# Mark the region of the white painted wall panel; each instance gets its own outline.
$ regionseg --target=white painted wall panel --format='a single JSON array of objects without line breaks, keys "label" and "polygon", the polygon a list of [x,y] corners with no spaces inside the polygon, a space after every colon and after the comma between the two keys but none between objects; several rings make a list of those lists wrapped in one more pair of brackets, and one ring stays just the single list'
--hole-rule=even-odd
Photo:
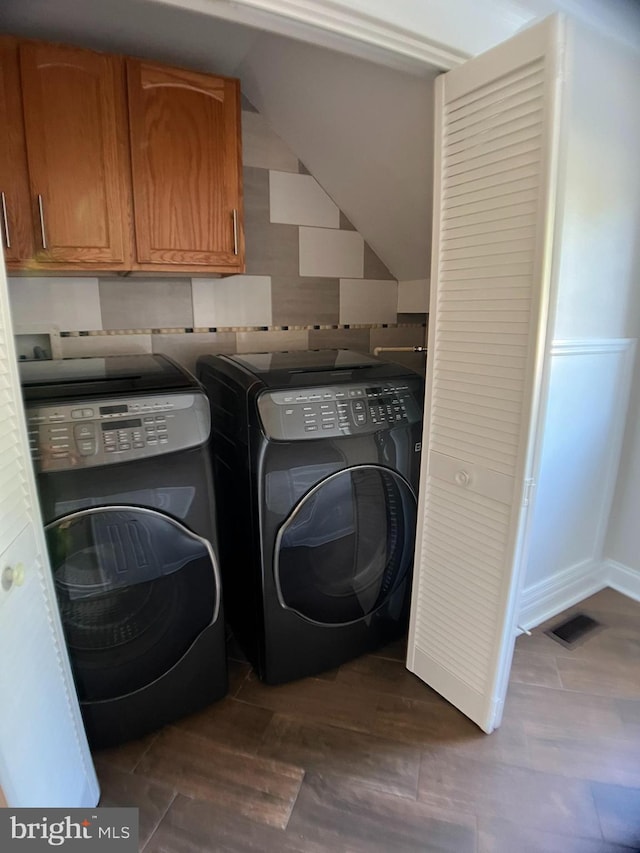
[{"label": "white painted wall panel", "polygon": [[629,340],[592,341],[557,344],[553,349],[547,410],[544,426],[544,438],[531,535],[531,543],[523,594],[531,598],[531,588],[549,582],[555,575],[584,563],[598,564],[602,561],[604,538],[618,470],[624,419],[628,407],[629,389],[633,358],[633,345]]}]

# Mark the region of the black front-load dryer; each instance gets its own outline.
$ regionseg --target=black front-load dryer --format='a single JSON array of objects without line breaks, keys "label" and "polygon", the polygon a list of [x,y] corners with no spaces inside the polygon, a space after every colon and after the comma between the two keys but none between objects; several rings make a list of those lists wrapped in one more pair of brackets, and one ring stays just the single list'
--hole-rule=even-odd
[{"label": "black front-load dryer", "polygon": [[206,356],[199,359],[197,371],[211,401],[214,472],[218,501],[222,573],[227,615],[237,639],[262,679],[269,683],[281,683],[328,669],[401,636],[407,627],[415,533],[423,393],[423,378],[404,368],[346,350]]},{"label": "black front-load dryer", "polygon": [[163,356],[140,355],[21,363],[21,374],[31,446],[50,559],[61,617],[84,722],[91,745],[98,748],[137,738],[224,695],[227,689],[226,651],[209,451],[210,416],[207,399],[194,377]]}]

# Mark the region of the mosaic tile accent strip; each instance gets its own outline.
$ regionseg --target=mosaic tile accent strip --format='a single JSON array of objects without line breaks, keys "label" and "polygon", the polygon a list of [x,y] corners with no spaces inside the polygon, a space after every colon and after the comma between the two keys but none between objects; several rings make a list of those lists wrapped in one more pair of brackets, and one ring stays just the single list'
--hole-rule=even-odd
[{"label": "mosaic tile accent strip", "polygon": [[269,332],[286,330],[327,331],[392,329],[414,329],[418,334],[424,332],[425,325],[418,323],[404,324],[315,324],[255,326],[212,327],[155,328],[108,330],[66,330],[59,333],[61,337],[111,337],[152,334],[159,335],[186,335],[222,332],[249,331],[262,331]]}]

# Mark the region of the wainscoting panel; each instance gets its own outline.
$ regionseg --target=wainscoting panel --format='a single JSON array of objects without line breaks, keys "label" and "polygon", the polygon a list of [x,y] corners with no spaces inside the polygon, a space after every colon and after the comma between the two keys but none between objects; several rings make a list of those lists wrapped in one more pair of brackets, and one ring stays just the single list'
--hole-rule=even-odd
[{"label": "wainscoting panel", "polygon": [[551,372],[541,465],[536,490],[530,550],[522,595],[520,624],[525,627],[536,625],[608,584],[603,567],[603,545],[617,475],[629,396],[635,341],[629,339],[599,340],[559,341],[553,344]]}]

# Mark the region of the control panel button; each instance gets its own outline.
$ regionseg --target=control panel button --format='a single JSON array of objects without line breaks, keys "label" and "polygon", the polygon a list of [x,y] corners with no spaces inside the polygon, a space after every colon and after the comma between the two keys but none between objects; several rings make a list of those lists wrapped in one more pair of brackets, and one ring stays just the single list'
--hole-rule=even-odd
[{"label": "control panel button", "polygon": [[95,431],[95,425],[91,422],[86,424],[76,424],[73,429],[75,439],[78,441],[84,439],[95,439],[96,432]]},{"label": "control panel button", "polygon": [[74,419],[78,419],[84,417],[83,413],[83,409],[73,409],[71,412],[71,418]]},{"label": "control panel button", "polygon": [[83,439],[76,442],[77,448],[79,452],[82,456],[88,456],[92,455],[96,452],[97,448],[95,440],[89,439]]}]

